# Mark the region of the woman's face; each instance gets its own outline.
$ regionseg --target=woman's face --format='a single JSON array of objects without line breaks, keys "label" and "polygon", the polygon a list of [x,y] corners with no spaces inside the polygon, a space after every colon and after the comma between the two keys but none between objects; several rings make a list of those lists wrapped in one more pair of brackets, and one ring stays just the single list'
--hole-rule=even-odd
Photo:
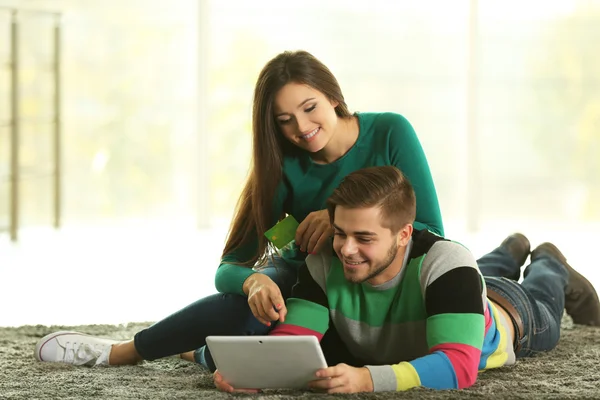
[{"label": "woman's face", "polygon": [[320,151],[324,148],[334,135],[338,119],[334,109],[339,103],[330,101],[323,93],[305,84],[288,83],[276,93],[274,111],[276,120],[285,138],[298,147],[313,153]]}]

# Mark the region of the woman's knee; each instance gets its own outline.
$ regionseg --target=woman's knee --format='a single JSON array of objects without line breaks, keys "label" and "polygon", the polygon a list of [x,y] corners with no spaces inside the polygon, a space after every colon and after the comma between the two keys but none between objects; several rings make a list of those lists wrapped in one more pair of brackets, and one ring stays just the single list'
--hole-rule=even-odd
[{"label": "woman's knee", "polygon": [[229,326],[229,330],[228,335],[261,335],[269,333],[270,328],[257,320],[249,306],[246,297],[232,294],[222,294],[223,301],[231,306],[225,308],[224,306],[222,318],[229,322],[223,325]]}]

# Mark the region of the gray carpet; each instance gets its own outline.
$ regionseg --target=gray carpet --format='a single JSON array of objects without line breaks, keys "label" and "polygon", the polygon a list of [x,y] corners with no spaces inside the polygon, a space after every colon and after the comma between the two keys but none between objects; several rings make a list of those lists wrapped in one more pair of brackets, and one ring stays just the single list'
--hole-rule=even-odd
[{"label": "gray carpet", "polygon": [[[182,361],[174,357],[153,362],[146,362],[137,366],[88,368],[52,363],[40,363],[35,361],[32,354],[36,341],[48,333],[58,330],[69,329],[117,339],[129,339],[137,331],[148,324],[133,323],[125,326],[96,325],[71,327],[55,326],[25,326],[17,328],[0,328],[0,398],[15,399],[86,399],[90,398],[113,399],[215,399],[238,398],[266,399],[313,398],[324,399],[341,397],[298,391],[269,391],[256,395],[231,395],[214,391],[210,374],[196,365]],[[600,329],[572,325],[565,319],[561,341],[557,348],[551,352],[519,361],[516,366],[481,373],[475,386],[464,391],[433,391],[420,388],[401,393],[359,394],[340,396],[353,399],[427,399],[468,398],[518,399],[545,398],[583,398],[600,399]]]}]

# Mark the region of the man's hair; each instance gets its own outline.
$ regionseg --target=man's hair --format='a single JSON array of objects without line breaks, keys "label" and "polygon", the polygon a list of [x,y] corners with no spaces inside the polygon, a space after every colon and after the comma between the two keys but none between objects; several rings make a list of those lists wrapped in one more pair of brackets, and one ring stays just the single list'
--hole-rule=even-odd
[{"label": "man's hair", "polygon": [[333,224],[336,206],[342,206],[348,208],[367,208],[376,207],[381,210],[381,221],[383,226],[396,233],[407,224],[414,222],[416,211],[416,198],[412,185],[399,169],[393,166],[379,166],[366,168],[355,171],[346,176],[328,199],[327,206],[330,220]]}]

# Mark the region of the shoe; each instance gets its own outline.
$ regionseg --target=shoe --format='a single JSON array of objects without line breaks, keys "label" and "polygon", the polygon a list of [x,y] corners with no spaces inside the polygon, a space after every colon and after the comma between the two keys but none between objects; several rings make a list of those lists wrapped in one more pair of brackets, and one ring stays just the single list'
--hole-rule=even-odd
[{"label": "shoe", "polygon": [[532,251],[531,255],[532,261],[535,259],[545,255],[551,256],[563,264],[569,272],[569,279],[565,291],[565,307],[566,311],[571,317],[576,324],[595,326],[600,326],[600,301],[597,293],[593,286],[587,279],[568,264],[566,258],[558,248],[551,243],[547,242],[540,245]]},{"label": "shoe", "polygon": [[[528,257],[530,253],[530,243],[528,239],[523,234],[519,233],[515,233],[504,239],[505,240],[501,243],[500,247],[505,249],[518,264],[519,268],[523,266]],[[514,280],[518,280],[519,276]],[[520,269],[519,274],[520,276]]]},{"label": "shoe", "polygon": [[113,344],[118,343],[118,341],[100,338],[76,332],[64,331],[60,331],[45,336],[36,344],[34,355],[38,361],[47,362],[58,362],[76,365],[96,366],[99,365],[108,365],[109,356]]}]

